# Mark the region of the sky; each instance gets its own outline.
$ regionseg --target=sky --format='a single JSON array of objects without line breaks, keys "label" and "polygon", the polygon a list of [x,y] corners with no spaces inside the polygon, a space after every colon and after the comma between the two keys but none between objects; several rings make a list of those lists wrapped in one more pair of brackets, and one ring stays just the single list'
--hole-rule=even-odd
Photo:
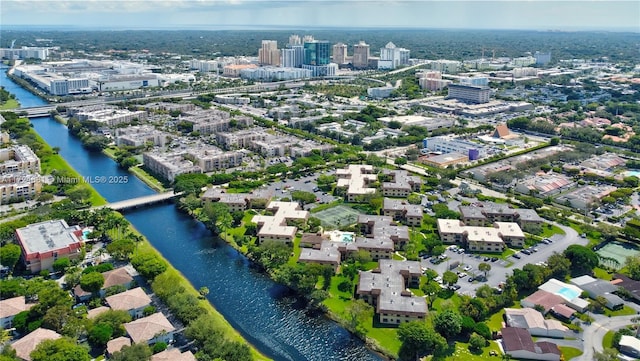
[{"label": "sky", "polygon": [[293,29],[336,27],[371,28],[495,29],[558,30],[595,30],[640,32],[640,1],[634,0],[597,1],[581,0],[548,1],[536,0],[521,1],[511,0],[492,1],[478,0],[341,0],[135,0],[0,0],[0,29],[15,26],[39,28],[52,26],[72,29],[77,28],[136,29],[255,29],[270,28]]}]

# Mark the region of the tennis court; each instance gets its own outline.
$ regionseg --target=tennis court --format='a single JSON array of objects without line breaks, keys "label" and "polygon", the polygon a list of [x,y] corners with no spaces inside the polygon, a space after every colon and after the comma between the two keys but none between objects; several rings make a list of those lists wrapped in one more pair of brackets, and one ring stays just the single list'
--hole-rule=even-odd
[{"label": "tennis court", "polygon": [[356,223],[357,219],[360,214],[359,212],[349,207],[343,206],[338,206],[329,208],[314,214],[313,216],[321,220],[322,224],[327,227],[336,228]]},{"label": "tennis court", "polygon": [[635,256],[640,253],[640,251],[636,245],[630,243],[626,243],[614,241],[607,243],[595,252],[602,257],[614,259],[619,263],[617,265],[604,263],[609,266],[617,269],[621,268],[624,264],[627,257]]}]

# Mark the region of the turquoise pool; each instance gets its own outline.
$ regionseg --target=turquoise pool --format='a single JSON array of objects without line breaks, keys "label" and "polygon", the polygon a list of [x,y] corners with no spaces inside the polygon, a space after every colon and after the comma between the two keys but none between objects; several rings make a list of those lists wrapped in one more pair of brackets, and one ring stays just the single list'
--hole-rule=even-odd
[{"label": "turquoise pool", "polygon": [[629,170],[631,171],[626,171],[625,174],[627,176],[634,176],[640,178],[640,171],[636,170]]},{"label": "turquoise pool", "polygon": [[581,294],[575,290],[565,287],[564,287],[559,290],[556,292],[560,295],[569,300],[571,300],[579,296]]}]

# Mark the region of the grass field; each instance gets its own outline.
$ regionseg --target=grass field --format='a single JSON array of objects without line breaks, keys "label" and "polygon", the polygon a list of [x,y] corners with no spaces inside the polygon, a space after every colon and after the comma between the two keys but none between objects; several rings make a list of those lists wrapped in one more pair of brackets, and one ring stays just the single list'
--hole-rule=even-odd
[{"label": "grass field", "polygon": [[564,360],[570,360],[575,357],[579,356],[583,354],[583,351],[576,348],[569,347],[565,346],[559,346],[560,350],[563,356],[564,356]]},{"label": "grass field", "polygon": [[19,108],[20,105],[18,101],[14,99],[8,99],[4,104],[0,105],[0,110],[6,110]]},{"label": "grass field", "polygon": [[613,331],[608,331],[603,338],[602,344],[603,348],[612,348],[613,346],[613,339],[615,332]]},{"label": "grass field", "polygon": [[315,217],[321,220],[322,224],[329,227],[337,228],[351,224],[357,223],[357,218],[360,214],[359,212],[351,208],[344,206],[336,206],[321,211],[314,214]]},{"label": "grass field", "polygon": [[[41,144],[43,144],[43,150],[50,150],[50,154],[41,158],[41,168],[43,174],[50,174],[54,169],[66,170],[70,172],[72,176],[78,179],[83,179],[66,161],[63,157],[58,154],[54,154],[52,149],[49,144],[44,141],[34,130],[31,130]],[[103,205],[108,202],[90,185],[86,184],[91,193],[90,201],[93,206]]]}]

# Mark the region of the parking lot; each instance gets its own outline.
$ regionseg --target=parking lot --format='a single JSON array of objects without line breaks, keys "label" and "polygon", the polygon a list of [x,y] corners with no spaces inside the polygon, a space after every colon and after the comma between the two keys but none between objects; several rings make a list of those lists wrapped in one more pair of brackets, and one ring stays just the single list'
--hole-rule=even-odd
[{"label": "parking lot", "polygon": [[267,186],[267,189],[271,190],[276,198],[291,198],[291,192],[297,190],[313,193],[316,195],[317,203],[305,205],[305,209],[309,210],[320,204],[329,203],[339,199],[330,194],[317,189],[316,178],[321,174],[332,174],[334,171],[326,171],[323,173],[318,173],[292,180],[290,179],[282,181],[273,182]]},{"label": "parking lot", "polygon": [[[534,247],[538,250],[528,255],[519,250],[516,254],[519,258],[511,256],[505,259],[499,259],[495,261],[487,260],[482,256],[466,253],[459,253],[448,248],[443,255],[447,257],[444,261],[437,264],[431,263],[429,258],[421,260],[421,264],[423,268],[428,268],[433,269],[441,275],[456,263],[460,265],[450,270],[455,273],[462,272],[464,277],[460,277],[457,283],[460,287],[456,292],[467,295],[475,295],[475,290],[485,284],[494,287],[505,281],[507,276],[511,274],[513,268],[521,268],[527,264],[539,264],[546,261],[554,252],[562,253],[570,244],[578,244],[585,245],[588,243],[588,239],[580,237],[577,232],[569,227],[555,224],[564,230],[565,235],[556,234],[550,237],[551,243],[548,244],[540,243]],[[478,269],[479,264],[484,262],[491,265],[491,269],[487,274],[487,280],[469,282],[468,279],[475,272],[481,274]],[[469,270],[464,270],[464,266],[470,266]]]}]

